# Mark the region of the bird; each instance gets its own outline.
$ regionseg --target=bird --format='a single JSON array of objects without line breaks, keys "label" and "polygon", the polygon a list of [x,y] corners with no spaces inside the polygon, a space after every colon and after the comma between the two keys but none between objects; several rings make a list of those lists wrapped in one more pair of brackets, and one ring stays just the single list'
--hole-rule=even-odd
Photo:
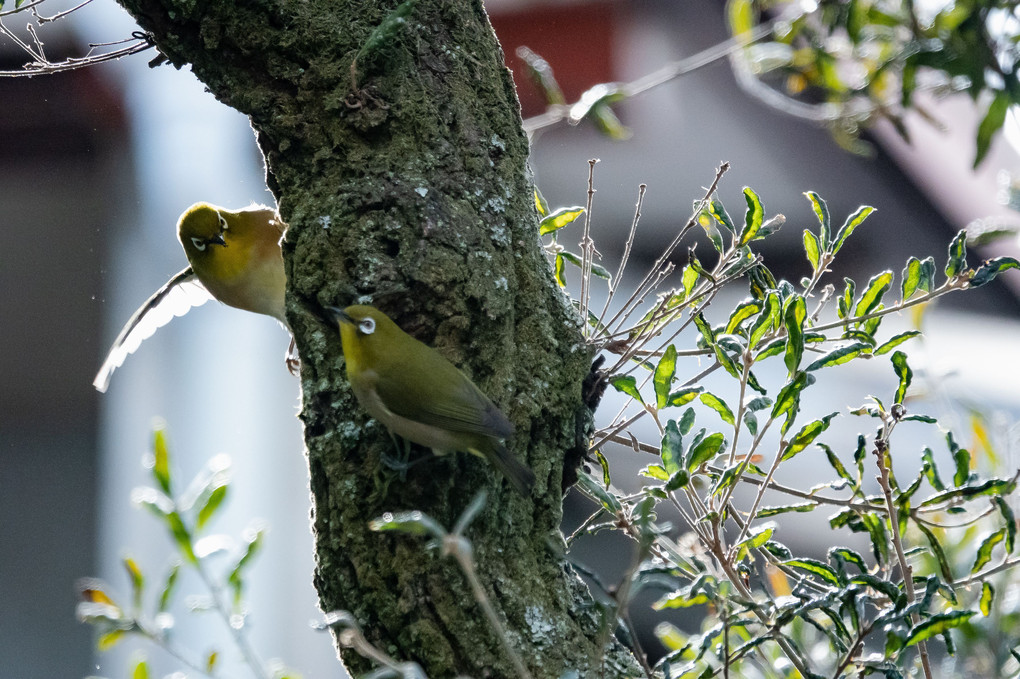
[{"label": "bird", "polygon": [[[254,205],[238,210],[230,210],[200,201],[184,211],[177,223],[178,236],[190,265],[175,275],[149,298],[131,317],[115,340],[93,382],[97,391],[106,392],[112,374],[141,343],[170,320],[211,299],[216,299],[229,306],[273,317],[289,329],[285,316],[284,296],[286,279],[280,243],[287,227],[275,209],[262,205]],[[288,366],[294,371],[293,339],[288,354]]]},{"label": "bird", "polygon": [[531,469],[516,459],[501,442],[514,434],[514,426],[491,400],[460,370],[438,352],[405,332],[383,312],[369,305],[354,305],[344,308],[326,307],[327,318],[339,326],[348,381],[359,404],[374,418],[399,437],[432,449],[438,455],[462,450],[482,457],[499,470],[522,495],[530,496],[536,478]]}]

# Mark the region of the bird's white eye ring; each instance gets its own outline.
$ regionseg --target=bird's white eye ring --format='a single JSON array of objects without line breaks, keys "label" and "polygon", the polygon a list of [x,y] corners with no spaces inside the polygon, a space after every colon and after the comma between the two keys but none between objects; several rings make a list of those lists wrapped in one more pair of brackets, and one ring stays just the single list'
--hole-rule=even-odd
[{"label": "bird's white eye ring", "polygon": [[376,328],[375,320],[369,317],[362,320],[359,324],[359,328],[362,333],[366,335],[372,334]]},{"label": "bird's white eye ring", "polygon": [[192,243],[195,248],[200,251],[204,251],[207,245],[205,241],[197,237],[192,237],[191,240]]},{"label": "bird's white eye ring", "polygon": [[218,214],[218,218],[220,227],[224,231],[228,229],[228,225],[227,221],[223,215]]}]

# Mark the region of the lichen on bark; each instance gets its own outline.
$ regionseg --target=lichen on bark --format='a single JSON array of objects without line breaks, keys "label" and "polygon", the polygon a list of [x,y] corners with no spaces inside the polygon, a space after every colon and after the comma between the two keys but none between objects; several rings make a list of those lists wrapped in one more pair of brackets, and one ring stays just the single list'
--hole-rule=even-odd
[{"label": "lichen on bark", "polygon": [[[553,281],[538,240],[525,138],[512,82],[480,1],[420,0],[415,1],[196,3],[168,0],[121,0],[175,66],[189,64],[217,98],[249,115],[267,164],[267,180],[289,225],[284,247],[288,278],[288,315],[302,358],[303,421],[314,504],[315,580],[323,610],[346,609],[358,619],[368,639],[398,659],[418,661],[430,676],[512,676],[512,664],[479,611],[462,573],[416,538],[370,532],[368,522],[387,511],[419,509],[449,528],[478,490],[488,488],[488,504],[469,531],[479,574],[512,642],[536,677],[556,677],[573,668],[583,676],[633,676],[641,670],[611,635],[608,649],[599,649],[603,625],[585,587],[563,559],[560,525],[564,455],[582,444],[577,435],[591,424],[580,393],[591,359],[572,312]],[[513,421],[517,430],[508,447],[531,466],[538,478],[533,497],[521,498],[482,460],[464,454],[426,460],[402,475],[382,464],[394,445],[382,427],[360,411],[346,384],[339,335],[316,318],[318,307],[358,301],[375,304],[405,329],[461,366]],[[369,662],[344,649],[341,655],[352,673],[369,669]]]}]

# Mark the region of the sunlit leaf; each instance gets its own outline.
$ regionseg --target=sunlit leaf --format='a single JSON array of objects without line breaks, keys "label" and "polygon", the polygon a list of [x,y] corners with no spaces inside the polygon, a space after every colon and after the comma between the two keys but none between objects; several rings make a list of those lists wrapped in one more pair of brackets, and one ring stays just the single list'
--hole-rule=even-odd
[{"label": "sunlit leaf", "polygon": [[873,354],[876,355],[882,355],[899,345],[914,337],[921,336],[921,331],[911,330],[896,335],[881,345],[874,349]]},{"label": "sunlit leaf", "polygon": [[745,245],[756,238],[762,225],[764,212],[760,201],[756,193],[748,187],[745,187],[743,191],[747,205],[747,210],[745,216],[745,223],[738,240],[738,244],[741,246]]},{"label": "sunlit leaf", "polygon": [[655,368],[653,376],[653,381],[656,398],[656,407],[660,409],[664,408],[669,401],[670,389],[675,373],[677,354],[675,346],[671,344],[667,347]]},{"label": "sunlit leaf", "polygon": [[921,622],[912,628],[905,642],[906,647],[946,632],[950,629],[965,624],[976,612],[963,610],[937,614]]},{"label": "sunlit leaf", "polygon": [[979,602],[979,607],[982,615],[987,616],[991,615],[993,600],[994,602],[994,588],[991,583],[985,581],[982,585],[982,591]]},{"label": "sunlit leaf", "polygon": [[664,468],[668,475],[674,475],[681,467],[681,459],[683,452],[682,441],[682,437],[675,420],[671,420],[667,422],[661,443],[660,454]]},{"label": "sunlit leaf", "polygon": [[875,208],[868,206],[860,206],[857,210],[848,217],[835,236],[831,251],[833,255],[837,254],[840,250],[845,242],[852,234],[861,223],[875,211]]},{"label": "sunlit leaf", "polygon": [[614,377],[610,378],[609,383],[618,391],[630,396],[634,399],[643,404],[644,402],[636,384],[636,378],[632,375],[619,375]]},{"label": "sunlit leaf", "polygon": [[701,464],[710,460],[719,452],[725,441],[724,437],[722,433],[713,433],[703,439],[691,448],[686,465],[687,470],[692,471],[698,468]]},{"label": "sunlit leaf", "polygon": [[823,368],[843,364],[859,356],[863,353],[868,353],[872,350],[869,345],[859,342],[855,342],[833,350],[817,359],[804,369],[809,372]]},{"label": "sunlit leaf", "polygon": [[960,230],[954,238],[949,247],[947,264],[945,268],[945,275],[950,279],[960,275],[967,270],[967,266],[966,257],[967,253],[966,246],[966,230]]},{"label": "sunlit leaf", "polygon": [[970,572],[972,574],[976,573],[984,567],[991,560],[992,552],[995,546],[1004,540],[1006,531],[1003,528],[991,533],[983,539],[977,551],[974,563]]},{"label": "sunlit leaf", "polygon": [[542,218],[539,225],[539,232],[541,236],[547,235],[556,231],[566,226],[574,221],[584,213],[585,208],[580,206],[560,208]]},{"label": "sunlit leaf", "polygon": [[783,562],[784,565],[813,574],[833,585],[839,585],[839,579],[835,571],[829,566],[819,561],[812,559],[802,558],[804,559],[791,559]]},{"label": "sunlit leaf", "polygon": [[817,271],[819,267],[820,257],[820,252],[818,240],[814,233],[806,228],[803,233],[803,242],[806,255],[808,260],[812,267],[812,271]]},{"label": "sunlit leaf", "polygon": [[809,445],[823,432],[828,428],[831,420],[840,413],[834,412],[819,419],[811,422],[803,426],[793,438],[783,452],[781,459],[785,461],[793,457],[804,449]]},{"label": "sunlit leaf", "polygon": [[822,251],[827,251],[829,248],[831,228],[829,212],[825,201],[813,191],[809,191],[804,194],[810,201],[820,226],[819,239],[819,244]]},{"label": "sunlit leaf", "polygon": [[899,384],[894,399],[894,403],[902,404],[905,394],[911,383],[913,373],[908,364],[906,354],[900,351],[896,351],[891,358],[896,373],[899,378]]},{"label": "sunlit leaf", "polygon": [[735,418],[733,413],[726,403],[720,398],[709,392],[701,393],[700,399],[703,404],[716,411],[725,422],[731,425],[735,424]]},{"label": "sunlit leaf", "polygon": [[998,258],[987,260],[974,272],[969,281],[969,287],[974,288],[980,287],[992,281],[1002,272],[1014,268],[1020,268],[1020,262],[1014,258],[1010,257],[998,257]]},{"label": "sunlit leaf", "polygon": [[854,310],[854,315],[858,317],[866,315],[874,311],[881,302],[886,291],[890,288],[893,278],[893,273],[890,271],[886,271],[871,278],[867,287],[863,293]]},{"label": "sunlit leaf", "polygon": [[787,342],[784,362],[791,376],[796,372],[802,358],[804,350],[804,336],[803,329],[807,313],[805,299],[797,294],[788,304],[784,313],[784,324],[787,331]]}]

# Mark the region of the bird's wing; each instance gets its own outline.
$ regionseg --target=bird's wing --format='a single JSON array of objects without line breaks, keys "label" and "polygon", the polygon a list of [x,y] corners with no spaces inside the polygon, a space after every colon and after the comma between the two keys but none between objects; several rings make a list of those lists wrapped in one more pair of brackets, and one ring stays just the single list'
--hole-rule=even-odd
[{"label": "bird's wing", "polygon": [[451,431],[480,434],[500,438],[509,438],[513,433],[513,426],[501,411],[465,376],[457,371],[458,378],[444,383],[457,385],[440,400],[433,389],[399,380],[379,379],[374,386],[383,404],[392,412],[408,419]]},{"label": "bird's wing", "polygon": [[132,316],[118,335],[94,380],[93,384],[98,391],[105,392],[109,384],[113,371],[121,365],[129,354],[133,353],[140,345],[142,341],[153,335],[157,329],[167,324],[172,318],[184,315],[193,307],[200,305],[213,298],[189,266],[174,276],[148,299]]}]

